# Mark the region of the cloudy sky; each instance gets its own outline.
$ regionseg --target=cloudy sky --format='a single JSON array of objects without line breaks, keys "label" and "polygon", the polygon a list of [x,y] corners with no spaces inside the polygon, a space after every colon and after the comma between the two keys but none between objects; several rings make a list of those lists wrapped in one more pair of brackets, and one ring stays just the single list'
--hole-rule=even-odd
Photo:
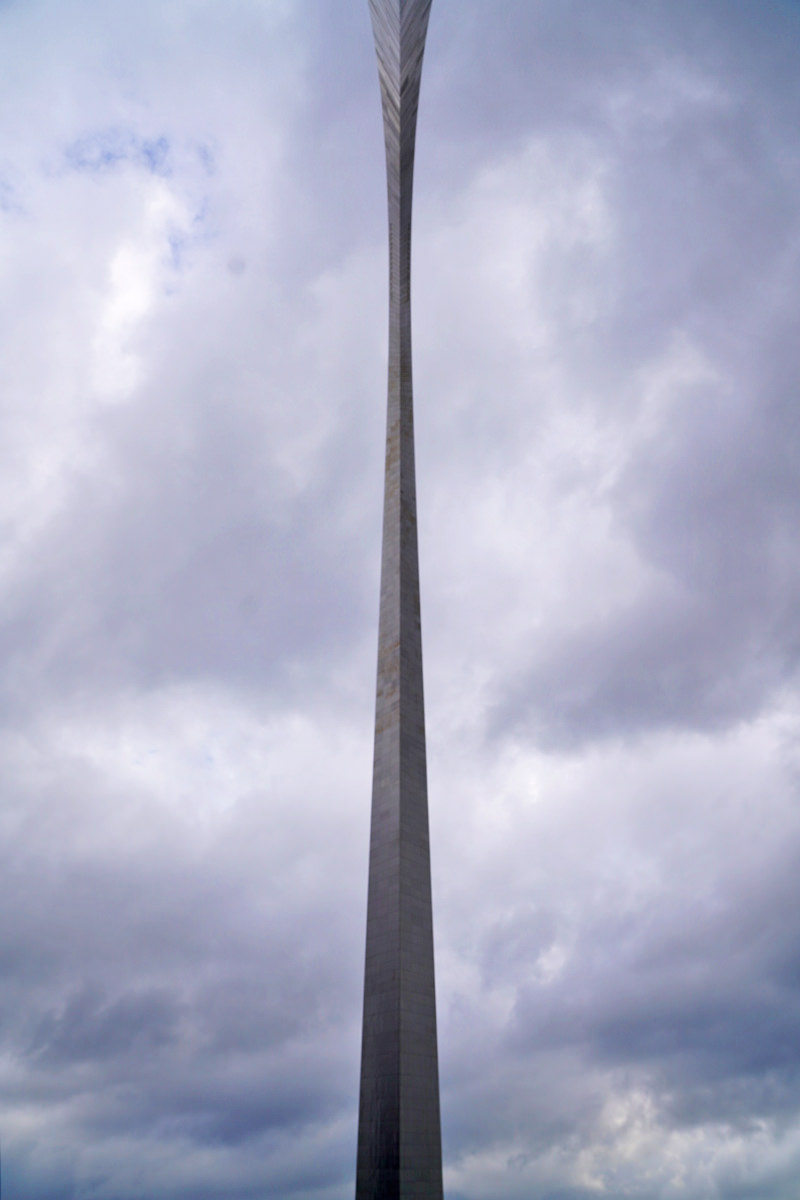
[{"label": "cloudy sky", "polygon": [[[789,0],[434,0],[422,83],[414,231],[415,387],[445,1176],[449,1200],[794,1200],[800,1173],[800,320],[800,4]],[[353,1190],[379,565],[387,306],[385,203],[380,103],[366,0],[1,0],[0,5],[0,649],[0,1124],[4,1193],[12,1200],[346,1200]]]}]

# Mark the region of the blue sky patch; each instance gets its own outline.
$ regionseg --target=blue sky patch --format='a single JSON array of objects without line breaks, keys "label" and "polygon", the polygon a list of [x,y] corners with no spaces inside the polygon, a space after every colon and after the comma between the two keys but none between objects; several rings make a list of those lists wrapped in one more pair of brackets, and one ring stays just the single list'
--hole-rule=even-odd
[{"label": "blue sky patch", "polygon": [[152,174],[166,176],[171,173],[169,140],[163,135],[156,138],[143,138],[130,129],[111,128],[95,132],[81,137],[68,146],[65,153],[66,160],[73,169],[93,173],[104,173],[126,162],[142,166]]}]

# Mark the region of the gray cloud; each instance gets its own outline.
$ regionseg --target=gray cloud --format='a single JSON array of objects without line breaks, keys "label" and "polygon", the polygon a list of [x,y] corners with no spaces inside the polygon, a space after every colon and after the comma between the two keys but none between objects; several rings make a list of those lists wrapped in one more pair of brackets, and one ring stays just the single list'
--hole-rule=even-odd
[{"label": "gray cloud", "polygon": [[[367,10],[330,3],[86,5],[3,5],[0,189],[6,307],[0,411],[0,651],[3,655],[0,828],[0,1129],[8,1194],[39,1199],[342,1197],[352,1193],[379,542],[385,337],[385,206],[379,105]],[[579,1200],[603,1194],[646,1200],[779,1200],[792,1193],[798,1165],[797,752],[796,352],[798,71],[795,8],[742,2],[482,5],[434,5],[423,89],[415,206],[415,372],[446,1183],[452,1200]]]}]

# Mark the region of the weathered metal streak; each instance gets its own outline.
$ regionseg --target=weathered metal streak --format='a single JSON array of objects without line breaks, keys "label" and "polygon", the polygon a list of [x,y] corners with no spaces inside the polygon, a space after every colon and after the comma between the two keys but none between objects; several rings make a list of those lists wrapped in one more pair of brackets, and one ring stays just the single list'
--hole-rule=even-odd
[{"label": "weathered metal streak", "polygon": [[381,86],[386,151],[390,260],[388,401],[378,663],[356,1200],[442,1200],[442,1179],[422,666],[414,459],[410,303],[410,256],[413,167],[420,76],[431,0],[369,0]]}]

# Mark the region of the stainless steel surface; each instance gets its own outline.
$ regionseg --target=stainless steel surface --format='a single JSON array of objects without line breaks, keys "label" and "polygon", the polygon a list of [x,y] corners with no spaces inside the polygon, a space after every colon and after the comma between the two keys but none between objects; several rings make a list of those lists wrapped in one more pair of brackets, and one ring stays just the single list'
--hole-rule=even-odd
[{"label": "stainless steel surface", "polygon": [[386,456],[376,712],[356,1200],[442,1200],[442,1178],[423,690],[415,488],[410,309],[410,257],[413,166],[420,75],[431,0],[369,0],[379,68],[386,150],[389,232],[389,357]]}]

